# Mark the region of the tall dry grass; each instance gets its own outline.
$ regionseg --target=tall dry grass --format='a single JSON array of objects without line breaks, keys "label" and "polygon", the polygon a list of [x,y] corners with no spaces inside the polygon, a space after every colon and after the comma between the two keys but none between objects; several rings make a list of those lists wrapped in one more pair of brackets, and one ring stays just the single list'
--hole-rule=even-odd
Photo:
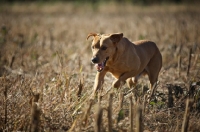
[{"label": "tall dry grass", "polygon": [[[200,53],[199,23],[200,19],[199,15],[200,11],[198,5],[192,5],[188,6],[184,5],[150,6],[140,6],[108,4],[99,5],[94,8],[89,5],[82,6],[64,3],[42,5],[34,4],[26,4],[0,5],[0,77],[0,131],[90,131],[140,131],[144,130],[149,131],[181,131],[184,115],[187,114],[187,131],[198,131],[200,128],[199,116],[200,106],[200,61],[199,57]],[[125,86],[118,90],[110,88],[114,79],[109,73],[105,78],[105,83],[98,99],[91,100],[90,97],[96,72],[90,62],[91,55],[90,42],[84,40],[89,32],[108,33],[123,32],[125,36],[131,40],[148,39],[156,42],[163,56],[163,66],[159,78],[159,82],[156,88],[155,95],[147,102],[148,98],[146,94],[146,90],[149,86],[147,76],[141,79],[135,89],[129,89]],[[186,101],[188,97],[194,100],[185,114]],[[40,97],[36,102],[32,99],[39,93]],[[172,90],[168,93],[168,86]],[[132,98],[133,104],[131,103],[130,98]],[[173,106],[171,103],[173,99]]]}]

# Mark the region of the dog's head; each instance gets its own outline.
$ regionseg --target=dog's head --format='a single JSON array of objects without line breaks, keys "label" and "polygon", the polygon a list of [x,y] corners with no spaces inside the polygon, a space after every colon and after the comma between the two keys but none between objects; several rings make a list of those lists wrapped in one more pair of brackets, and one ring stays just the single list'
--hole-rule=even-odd
[{"label": "dog's head", "polygon": [[123,37],[123,33],[108,34],[104,34],[102,35],[94,33],[90,33],[89,35],[88,33],[87,39],[92,36],[93,36],[93,39],[91,47],[92,48],[93,56],[91,60],[93,64],[96,64],[97,71],[101,72],[104,68],[106,65],[107,61],[111,60],[113,57],[116,51],[116,46],[122,38]]}]

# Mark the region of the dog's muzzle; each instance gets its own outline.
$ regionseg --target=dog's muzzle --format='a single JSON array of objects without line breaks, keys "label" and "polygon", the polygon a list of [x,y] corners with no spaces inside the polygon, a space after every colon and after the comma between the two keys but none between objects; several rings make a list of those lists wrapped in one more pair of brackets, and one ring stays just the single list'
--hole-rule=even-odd
[{"label": "dog's muzzle", "polygon": [[93,64],[98,63],[99,59],[97,57],[94,57],[94,59],[93,57],[91,61]]},{"label": "dog's muzzle", "polygon": [[104,62],[98,63],[99,59],[97,57],[93,57],[95,58],[91,58],[93,59],[91,60],[93,64],[95,64],[97,71],[100,72],[105,68],[107,60],[109,59],[109,57],[105,57],[107,58],[103,61]]}]

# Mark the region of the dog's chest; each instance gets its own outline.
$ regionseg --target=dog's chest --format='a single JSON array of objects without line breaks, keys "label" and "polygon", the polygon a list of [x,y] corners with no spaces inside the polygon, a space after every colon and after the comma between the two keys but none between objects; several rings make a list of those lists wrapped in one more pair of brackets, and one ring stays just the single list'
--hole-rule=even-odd
[{"label": "dog's chest", "polygon": [[123,73],[128,72],[128,69],[126,67],[122,68],[124,67],[119,68],[121,67],[109,67],[109,71],[114,77],[119,78]]}]

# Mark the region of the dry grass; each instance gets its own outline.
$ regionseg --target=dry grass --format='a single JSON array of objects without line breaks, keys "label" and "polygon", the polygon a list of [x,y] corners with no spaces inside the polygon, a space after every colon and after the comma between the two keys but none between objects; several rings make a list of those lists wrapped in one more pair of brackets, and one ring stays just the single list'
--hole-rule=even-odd
[{"label": "dry grass", "polygon": [[[0,5],[0,22],[1,26],[0,41],[0,131],[68,131],[100,131],[129,131],[130,127],[130,117],[134,119],[131,128],[135,131],[181,131],[185,110],[187,96],[192,100],[189,106],[189,113],[186,114],[189,121],[188,131],[196,131],[200,130],[200,85],[200,39],[199,35],[200,27],[199,23],[200,19],[200,13],[199,6],[171,5],[159,7],[160,6],[142,6],[120,5],[112,4],[95,6],[87,5],[82,6],[64,3],[50,5],[26,4]],[[143,93],[149,84],[146,77],[140,80],[137,88],[137,92],[132,96],[133,91],[124,86],[120,90],[110,89],[114,79],[109,73],[105,79],[104,89],[101,92],[98,101],[89,99],[92,89],[96,72],[90,62],[91,55],[90,42],[86,42],[86,35],[91,32],[107,33],[118,32],[123,32],[125,36],[132,40],[145,39],[149,39],[156,42],[163,56],[163,67],[160,74],[157,89],[156,96],[151,99],[150,104],[145,103],[145,93]],[[132,98],[133,113],[129,117],[130,101],[130,95]],[[168,89],[171,89],[170,98],[168,98]],[[34,100],[37,94],[39,99]]]}]

